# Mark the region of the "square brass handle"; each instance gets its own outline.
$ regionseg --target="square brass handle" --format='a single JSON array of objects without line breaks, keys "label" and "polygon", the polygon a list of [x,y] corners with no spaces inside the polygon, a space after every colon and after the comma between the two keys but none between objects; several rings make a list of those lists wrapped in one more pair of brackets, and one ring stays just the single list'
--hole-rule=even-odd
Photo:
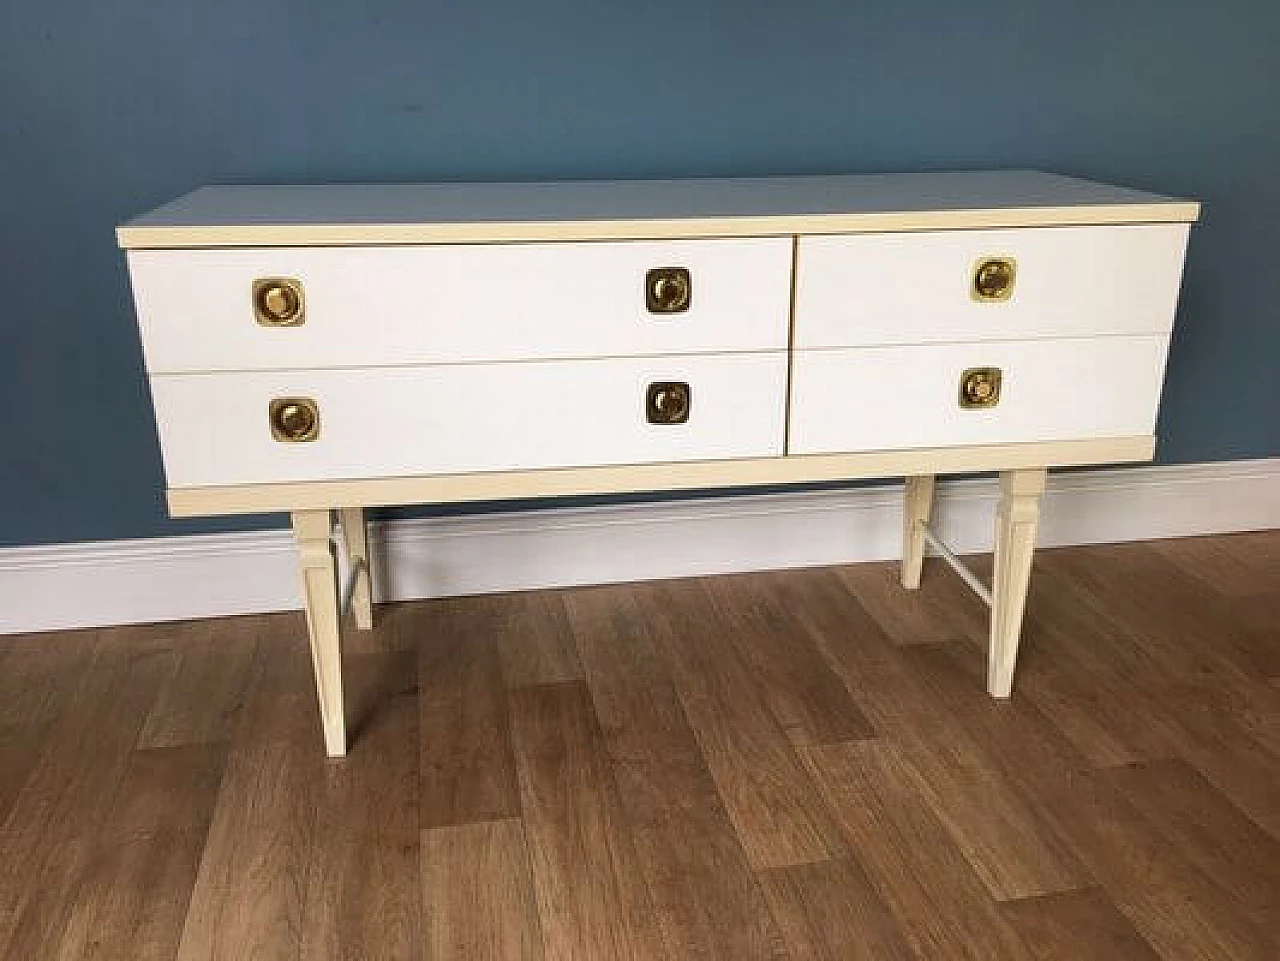
[{"label": "square brass handle", "polygon": [[992,367],[966,369],[961,375],[959,391],[959,406],[963,409],[983,409],[995,407],[999,403],[1002,381],[1002,373],[1000,368]]},{"label": "square brass handle", "polygon": [[1008,301],[1012,296],[1016,279],[1017,267],[1015,258],[1002,256],[981,258],[974,266],[971,294],[973,301],[991,303]]},{"label": "square brass handle", "polygon": [[686,267],[664,267],[647,270],[645,282],[645,300],[647,310],[652,313],[666,314],[686,312],[690,307],[692,296],[692,284],[690,272]]},{"label": "square brass handle", "polygon": [[270,277],[254,280],[251,289],[252,304],[256,322],[261,326],[278,327],[301,326],[305,321],[305,306],[302,282],[294,278]]},{"label": "square brass handle", "polygon": [[685,382],[655,382],[648,385],[646,396],[646,418],[649,423],[663,425],[683,424],[688,421],[691,407],[691,386]]},{"label": "square brass handle", "polygon": [[285,397],[271,400],[269,406],[269,424],[272,436],[277,441],[287,443],[301,443],[314,441],[318,437],[320,428],[320,416],[317,403],[314,399],[306,397]]}]

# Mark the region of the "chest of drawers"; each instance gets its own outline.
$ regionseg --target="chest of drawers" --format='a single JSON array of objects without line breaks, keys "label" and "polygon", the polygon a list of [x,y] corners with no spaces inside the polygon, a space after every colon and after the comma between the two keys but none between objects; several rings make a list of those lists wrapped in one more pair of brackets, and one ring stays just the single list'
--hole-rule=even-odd
[{"label": "chest of drawers", "polygon": [[[1009,695],[1041,493],[1049,466],[1148,460],[1188,234],[1197,204],[1047,174],[1017,171],[930,175],[498,185],[360,185],[203,188],[122,227],[165,469],[169,506],[174,515],[289,510],[296,530],[327,750],[344,753],[339,599],[349,593],[358,628],[372,622],[363,508],[375,505],[905,476],[903,584],[918,586],[936,474],[989,470],[1002,474],[993,589],[964,573],[993,606],[988,688],[996,697]],[[346,593],[336,583],[335,549],[349,552],[355,579]]]}]

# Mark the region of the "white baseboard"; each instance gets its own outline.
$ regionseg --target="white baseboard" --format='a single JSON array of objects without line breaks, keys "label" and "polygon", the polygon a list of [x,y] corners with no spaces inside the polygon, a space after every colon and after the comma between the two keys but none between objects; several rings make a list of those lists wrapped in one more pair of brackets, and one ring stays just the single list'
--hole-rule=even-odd
[{"label": "white baseboard", "polygon": [[[844,563],[897,557],[900,549],[901,484],[847,490],[731,496],[671,502],[392,521],[372,528],[374,571],[381,599],[391,600]],[[0,634],[284,610],[300,607],[294,549],[290,532],[282,530],[0,549]],[[1215,463],[1080,471],[1051,475],[1043,509],[1040,542],[1043,547],[1280,528],[1280,458]],[[959,552],[989,551],[996,491],[995,480],[983,478],[940,483],[935,515],[941,535]]]}]

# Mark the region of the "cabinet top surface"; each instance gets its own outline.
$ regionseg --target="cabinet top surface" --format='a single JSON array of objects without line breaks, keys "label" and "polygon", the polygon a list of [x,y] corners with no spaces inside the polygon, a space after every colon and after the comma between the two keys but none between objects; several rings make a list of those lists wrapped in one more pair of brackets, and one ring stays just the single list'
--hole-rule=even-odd
[{"label": "cabinet top surface", "polygon": [[1195,221],[1200,207],[1194,202],[1042,172],[1005,171],[713,179],[496,183],[205,186],[120,226],[116,235],[122,248],[162,248],[654,239],[806,233],[833,233]]}]

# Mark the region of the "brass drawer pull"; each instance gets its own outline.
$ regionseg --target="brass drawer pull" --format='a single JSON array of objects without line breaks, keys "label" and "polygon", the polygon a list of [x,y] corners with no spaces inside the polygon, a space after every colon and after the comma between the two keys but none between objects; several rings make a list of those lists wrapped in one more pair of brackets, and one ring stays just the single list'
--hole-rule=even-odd
[{"label": "brass drawer pull", "polygon": [[691,305],[692,290],[690,273],[687,268],[679,267],[652,268],[646,273],[645,288],[646,306],[649,312],[667,314],[687,311]]},{"label": "brass drawer pull", "polygon": [[683,424],[688,421],[691,407],[691,394],[690,385],[685,382],[655,382],[648,385],[646,397],[646,416],[649,423],[662,425]]},{"label": "brass drawer pull", "polygon": [[996,406],[1000,398],[1002,375],[1001,369],[993,367],[966,369],[961,375],[959,391],[959,404],[962,409],[984,409]]},{"label": "brass drawer pull", "polygon": [[1001,302],[1009,300],[1012,295],[1016,278],[1016,260],[1011,257],[986,257],[979,260],[975,266],[971,291],[972,299],[979,302]]},{"label": "brass drawer pull", "polygon": [[254,280],[252,286],[252,301],[255,319],[259,325],[277,327],[299,326],[305,322],[305,309],[302,284],[297,279],[272,277]]},{"label": "brass drawer pull", "polygon": [[269,407],[269,422],[272,436],[276,441],[288,443],[300,443],[314,441],[319,435],[320,417],[317,403],[313,399],[304,397],[286,397],[271,400]]}]

